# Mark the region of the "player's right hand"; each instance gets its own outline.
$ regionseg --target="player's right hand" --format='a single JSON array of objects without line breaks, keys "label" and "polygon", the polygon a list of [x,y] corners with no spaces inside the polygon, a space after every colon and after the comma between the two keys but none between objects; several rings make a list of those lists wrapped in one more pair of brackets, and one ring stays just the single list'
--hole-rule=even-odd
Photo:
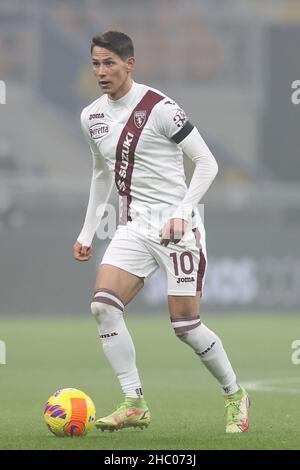
[{"label": "player's right hand", "polygon": [[91,247],[84,246],[77,241],[76,241],[73,247],[73,252],[74,258],[78,261],[87,261],[91,258],[92,254],[92,247],[90,246]]}]

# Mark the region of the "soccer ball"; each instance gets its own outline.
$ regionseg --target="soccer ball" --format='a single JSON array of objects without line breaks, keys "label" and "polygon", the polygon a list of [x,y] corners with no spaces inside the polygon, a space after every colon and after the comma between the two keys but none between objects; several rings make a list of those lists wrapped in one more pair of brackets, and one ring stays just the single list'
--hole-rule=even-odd
[{"label": "soccer ball", "polygon": [[96,413],[94,404],[90,397],[80,390],[73,388],[65,388],[57,391],[49,398],[44,407],[44,417],[47,425],[50,431],[57,436],[61,437],[66,436],[82,436],[93,429],[95,422],[95,415]]}]

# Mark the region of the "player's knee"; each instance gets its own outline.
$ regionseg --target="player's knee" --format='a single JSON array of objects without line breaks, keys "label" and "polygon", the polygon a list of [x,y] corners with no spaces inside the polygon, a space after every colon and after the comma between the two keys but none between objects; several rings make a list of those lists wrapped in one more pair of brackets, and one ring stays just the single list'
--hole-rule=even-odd
[{"label": "player's knee", "polygon": [[91,311],[98,323],[101,321],[105,321],[110,319],[119,317],[123,315],[124,305],[122,302],[113,292],[101,289],[100,291],[97,291],[91,304]]},{"label": "player's knee", "polygon": [[99,319],[100,316],[106,314],[108,310],[108,305],[101,302],[95,301],[93,300],[91,304],[91,312],[93,316],[97,319]]},{"label": "player's knee", "polygon": [[101,331],[101,332],[105,332],[110,329],[112,324],[114,324],[120,320],[123,315],[121,311],[115,309],[110,307],[107,303],[94,301],[91,304],[91,311]]}]

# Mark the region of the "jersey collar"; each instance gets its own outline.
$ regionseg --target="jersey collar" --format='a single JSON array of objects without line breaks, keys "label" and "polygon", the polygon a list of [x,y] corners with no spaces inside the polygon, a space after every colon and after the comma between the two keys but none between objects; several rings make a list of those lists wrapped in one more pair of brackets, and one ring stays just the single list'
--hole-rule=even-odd
[{"label": "jersey collar", "polygon": [[135,95],[136,90],[137,86],[135,82],[133,81],[132,85],[129,91],[122,97],[117,100],[111,100],[107,95],[107,99],[109,106],[114,107],[125,107],[131,104],[133,96]]}]

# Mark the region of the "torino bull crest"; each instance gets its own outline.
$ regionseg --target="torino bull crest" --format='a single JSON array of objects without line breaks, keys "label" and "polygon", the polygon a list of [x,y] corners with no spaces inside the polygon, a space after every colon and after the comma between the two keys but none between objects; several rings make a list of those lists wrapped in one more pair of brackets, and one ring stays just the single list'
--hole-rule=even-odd
[{"label": "torino bull crest", "polygon": [[141,110],[143,111],[136,111],[134,114],[134,121],[135,125],[137,128],[141,128],[144,125],[146,118],[147,113],[146,110]]}]

